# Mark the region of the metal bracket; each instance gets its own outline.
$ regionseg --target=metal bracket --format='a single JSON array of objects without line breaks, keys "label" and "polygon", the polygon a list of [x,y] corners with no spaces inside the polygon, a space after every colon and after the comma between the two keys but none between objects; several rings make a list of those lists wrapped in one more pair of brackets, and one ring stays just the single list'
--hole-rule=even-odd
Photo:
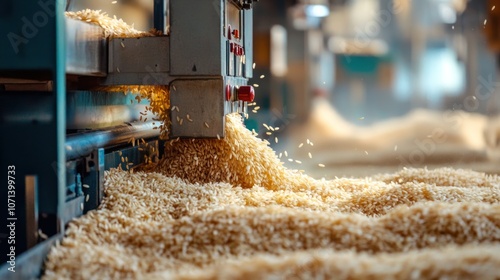
[{"label": "metal bracket", "polygon": [[25,186],[26,216],[26,229],[27,249],[34,247],[38,242],[38,183],[38,179],[36,175],[26,175],[25,178]]}]

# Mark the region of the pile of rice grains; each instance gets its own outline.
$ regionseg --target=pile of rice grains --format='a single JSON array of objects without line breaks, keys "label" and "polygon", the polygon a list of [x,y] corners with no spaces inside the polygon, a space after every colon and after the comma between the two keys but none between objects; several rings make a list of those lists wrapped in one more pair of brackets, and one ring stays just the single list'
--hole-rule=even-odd
[{"label": "pile of rice grains", "polygon": [[[316,180],[301,173],[285,168],[267,142],[257,138],[245,128],[239,115],[227,115],[226,120],[226,137],[222,139],[177,139],[167,142],[163,159],[145,171],[129,172],[111,169],[105,176],[106,197],[99,209],[71,222],[62,241],[52,249],[46,262],[43,279],[326,279],[500,279],[500,178],[471,171],[443,168],[435,170],[419,169],[405,169],[395,174],[381,175],[363,179]],[[162,111],[155,104],[151,110]]]}]

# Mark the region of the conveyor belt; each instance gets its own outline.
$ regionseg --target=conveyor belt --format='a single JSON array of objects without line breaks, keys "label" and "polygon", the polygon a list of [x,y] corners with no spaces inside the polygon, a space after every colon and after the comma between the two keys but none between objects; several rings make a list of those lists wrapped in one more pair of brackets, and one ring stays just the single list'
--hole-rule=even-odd
[{"label": "conveyor belt", "polygon": [[82,133],[67,136],[65,147],[67,160],[70,160],[85,156],[100,148],[115,146],[129,143],[132,138],[139,139],[146,139],[160,136],[160,129],[152,129],[156,126],[158,126],[158,121],[154,126],[152,122],[136,122],[134,123],[130,123],[107,130],[101,130]]}]

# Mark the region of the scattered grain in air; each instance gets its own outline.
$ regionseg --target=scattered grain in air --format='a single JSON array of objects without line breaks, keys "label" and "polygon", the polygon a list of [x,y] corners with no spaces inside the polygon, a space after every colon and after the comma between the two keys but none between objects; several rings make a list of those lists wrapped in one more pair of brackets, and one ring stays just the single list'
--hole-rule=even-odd
[{"label": "scattered grain in air", "polygon": [[120,69],[117,67],[116,69],[118,73],[120,73]]},{"label": "scattered grain in air", "polygon": [[452,29],[454,29],[455,28],[453,24]]},{"label": "scattered grain in air", "polygon": [[286,157],[288,157],[288,155],[287,151],[284,151],[285,158]]},{"label": "scattered grain in air", "polygon": [[368,151],[365,151],[365,154],[368,155],[369,154]]},{"label": "scattered grain in air", "polygon": [[[125,46],[122,40],[120,43],[123,49],[124,47],[125,49]],[[115,2],[116,2],[116,1],[115,0]]]},{"label": "scattered grain in air", "polygon": [[82,202],[80,205],[81,210],[83,211],[84,209],[84,205]]},{"label": "scattered grain in air", "polygon": [[395,151],[397,151],[398,147],[399,146],[395,145],[394,150]]},{"label": "scattered grain in air", "polygon": [[254,87],[257,88],[260,86],[257,84],[253,84]]},{"label": "scattered grain in air", "polygon": [[301,164],[303,163],[299,160],[295,160],[296,163]]},{"label": "scattered grain in air", "polygon": [[326,166],[323,164],[318,164],[318,166],[324,168]]},{"label": "scattered grain in air", "polygon": [[300,143],[300,146],[299,144],[298,148],[302,148],[304,144],[305,143]]},{"label": "scattered grain in air", "polygon": [[314,144],[311,140],[309,144],[310,146],[314,146]]},{"label": "scattered grain in air", "polygon": [[88,188],[86,189],[90,188],[90,186],[86,184],[83,184],[82,187],[84,188]]},{"label": "scattered grain in air", "polygon": [[263,123],[263,126],[268,130],[270,130],[269,126],[267,124]]},{"label": "scattered grain in air", "polygon": [[218,133],[217,135],[217,139],[220,140],[220,137]]},{"label": "scattered grain in air", "polygon": [[204,124],[208,129],[209,127],[209,126],[207,122],[204,122]]},{"label": "scattered grain in air", "polygon": [[278,143],[278,139],[279,138],[275,137],[275,143]]},{"label": "scattered grain in air", "polygon": [[492,12],[495,8],[495,5],[494,5],[491,10]]},{"label": "scattered grain in air", "polygon": [[312,158],[312,154],[309,152],[308,154],[309,158]]},{"label": "scattered grain in air", "polygon": [[486,25],[487,21],[487,19],[485,19],[483,23],[483,25]]},{"label": "scattered grain in air", "polygon": [[275,129],[277,132],[280,128],[279,127],[275,127]]},{"label": "scattered grain in air", "polygon": [[256,110],[252,110],[253,113],[257,114],[258,112]]},{"label": "scattered grain in air", "polygon": [[265,75],[261,75],[260,78],[261,79],[265,78]]},{"label": "scattered grain in air", "polygon": [[181,117],[179,124],[182,125],[183,123],[183,119]]},{"label": "scattered grain in air", "polygon": [[259,110],[260,108],[260,106],[257,106],[253,109],[255,110]]},{"label": "scattered grain in air", "polygon": [[308,139],[306,139],[306,143],[309,144],[310,144],[310,140]]},{"label": "scattered grain in air", "polygon": [[121,157],[121,162],[125,162],[125,161],[124,157]]},{"label": "scattered grain in air", "polygon": [[112,1],[112,4],[116,4],[118,2],[116,1]]},{"label": "scattered grain in air", "polygon": [[477,100],[476,96],[472,96],[473,99],[476,100]]},{"label": "scattered grain in air", "polygon": [[283,154],[280,152],[279,157],[281,159]]},{"label": "scattered grain in air", "polygon": [[89,200],[89,194],[87,194],[85,200],[87,203]]},{"label": "scattered grain in air", "polygon": [[272,132],[266,132],[266,135],[272,135]]},{"label": "scattered grain in air", "polygon": [[293,162],[293,159],[289,158],[288,160],[289,162]]},{"label": "scattered grain in air", "polygon": [[252,68],[255,69],[256,65],[256,63],[253,63]]},{"label": "scattered grain in air", "polygon": [[173,84],[172,87],[175,92],[176,90],[176,88]]}]

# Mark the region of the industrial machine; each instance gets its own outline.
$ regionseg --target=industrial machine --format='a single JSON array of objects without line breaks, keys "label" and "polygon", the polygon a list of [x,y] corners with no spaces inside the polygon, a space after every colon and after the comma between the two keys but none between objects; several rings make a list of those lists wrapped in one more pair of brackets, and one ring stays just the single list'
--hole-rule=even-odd
[{"label": "industrial machine", "polygon": [[[161,152],[162,144],[155,121],[139,121],[140,115],[148,102],[136,102],[133,96],[124,92],[102,92],[100,88],[112,86],[164,86],[169,88],[171,107],[178,110],[169,110],[171,122],[167,127],[170,138],[185,137],[207,138],[224,137],[224,115],[233,112],[246,113],[247,103],[254,101],[254,88],[246,84],[252,76],[252,0],[154,0],[154,26],[162,35],[152,37],[130,38],[107,38],[101,27],[65,17],[66,1],[54,0],[9,0],[0,2],[0,125],[0,165],[3,172],[0,240],[2,265],[0,272],[0,279],[24,279],[37,277],[40,273],[44,258],[52,245],[64,235],[64,228],[70,220],[98,207],[103,197],[103,179],[105,170],[119,166],[125,170],[141,164],[146,160],[156,160]],[[190,122],[176,121],[189,115]]]}]

